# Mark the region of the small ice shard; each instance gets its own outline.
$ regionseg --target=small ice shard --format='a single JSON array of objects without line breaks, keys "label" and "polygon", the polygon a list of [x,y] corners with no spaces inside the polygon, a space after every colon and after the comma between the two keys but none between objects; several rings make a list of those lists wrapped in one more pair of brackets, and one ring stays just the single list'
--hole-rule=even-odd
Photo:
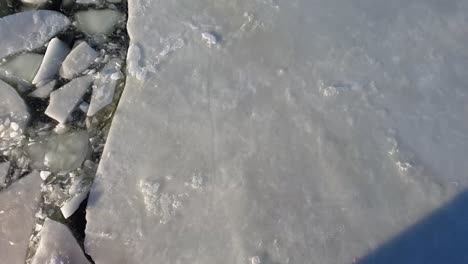
[{"label": "small ice shard", "polygon": [[70,51],[69,47],[63,42],[57,38],[53,38],[49,43],[41,65],[34,78],[32,82],[34,84],[45,82],[51,80],[57,73],[63,61],[67,55]]},{"label": "small ice shard", "polygon": [[90,264],[70,230],[65,225],[47,218],[40,232],[40,242],[31,264],[42,264],[46,263],[57,264],[67,263],[78,264]]},{"label": "small ice shard", "polygon": [[18,94],[15,89],[6,83],[0,80],[0,101],[1,99],[0,108],[0,124],[7,119],[14,122],[18,124],[20,129],[23,130],[27,123],[29,119],[30,115],[28,111],[27,107],[23,100]]},{"label": "small ice shard", "polygon": [[124,15],[120,12],[116,10],[108,9],[104,9],[100,10],[89,10],[77,12],[75,15],[75,19],[77,23],[77,28],[81,31],[90,36],[103,35],[107,35],[113,32],[115,26],[123,21]]},{"label": "small ice shard", "polygon": [[115,90],[118,80],[122,78],[122,74],[120,70],[121,66],[121,59],[111,59],[99,73],[94,83],[92,95],[88,111],[86,116],[93,116],[99,111],[111,103],[113,99]]},{"label": "small ice shard", "polygon": [[49,82],[44,85],[37,87],[35,90],[28,94],[29,97],[42,98],[47,98],[54,89],[56,84],[56,80],[54,80]]},{"label": "small ice shard", "polygon": [[40,189],[41,180],[37,172],[32,173],[23,177],[4,190],[0,192],[0,249],[1,263],[24,263],[27,250],[32,229],[34,225],[34,215],[40,199]]},{"label": "small ice shard", "polygon": [[38,71],[44,56],[40,54],[32,53],[24,53],[16,56],[8,60],[4,63],[0,65],[0,75],[9,80],[20,83],[31,84],[34,77]]},{"label": "small ice shard", "polygon": [[87,75],[87,76],[80,77],[73,80],[67,84],[58,89],[54,91],[50,94],[50,102],[45,112],[45,114],[56,120],[61,123],[65,123],[68,117],[80,101],[82,97],[86,92],[88,88],[91,84],[93,80],[92,76]]},{"label": "small ice shard", "polygon": [[209,48],[217,44],[218,43],[218,39],[214,33],[210,32],[203,32],[201,35],[202,39],[205,41]]},{"label": "small ice shard", "polygon": [[46,180],[51,174],[51,172],[47,171],[41,171],[40,174],[40,176],[42,180]]},{"label": "small ice shard", "polygon": [[0,187],[4,186],[5,185],[5,181],[9,170],[10,164],[10,162],[8,161],[6,162],[0,163]]},{"label": "small ice shard", "polygon": [[77,131],[60,135],[52,136],[45,140],[32,143],[25,148],[25,150],[31,160],[30,166],[35,169],[41,170],[45,170],[56,173],[70,171],[80,167],[83,162],[86,158],[89,152],[89,137],[87,131]]},{"label": "small ice shard", "polygon": [[3,43],[0,46],[0,59],[26,50],[32,50],[40,47],[55,35],[69,26],[70,20],[65,16],[55,11],[41,10],[35,10],[14,14],[0,19],[0,35]]},{"label": "small ice shard", "polygon": [[67,219],[78,209],[80,205],[86,198],[89,190],[83,191],[85,190],[83,190],[69,200],[65,202],[61,208],[60,209],[65,219]]},{"label": "small ice shard", "polygon": [[60,76],[66,79],[71,79],[77,76],[87,69],[98,57],[98,53],[85,42],[82,42],[73,49],[64,60],[60,69]]}]

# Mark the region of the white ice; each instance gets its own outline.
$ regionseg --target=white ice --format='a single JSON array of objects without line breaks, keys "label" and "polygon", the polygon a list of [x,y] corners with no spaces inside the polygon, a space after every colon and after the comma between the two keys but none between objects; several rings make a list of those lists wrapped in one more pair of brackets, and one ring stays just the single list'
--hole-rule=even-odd
[{"label": "white ice", "polygon": [[[112,124],[88,203],[85,249],[98,264],[169,263],[213,264],[266,263],[353,263],[429,214],[468,186],[468,163],[467,80],[468,56],[466,52],[468,1],[452,1],[322,0],[265,1],[261,0],[189,0],[167,1],[129,0],[128,30],[131,41],[127,61],[129,76]],[[202,32],[211,32],[217,36],[216,45],[208,46]]]},{"label": "white ice", "polygon": [[70,51],[69,47],[63,42],[57,38],[53,38],[49,43],[41,65],[39,69],[32,82],[34,84],[43,83],[51,80],[58,72],[63,61],[67,55]]},{"label": "white ice", "polygon": [[88,75],[74,79],[65,85],[58,89],[54,91],[50,94],[50,101],[45,113],[47,115],[61,123],[65,123],[68,117],[75,108],[80,101],[87,90],[93,82],[93,77],[89,75]]},{"label": "white ice", "polygon": [[40,232],[40,242],[31,264],[90,264],[90,262],[88,261],[70,230],[64,225],[51,219],[47,218]]},{"label": "white ice", "polygon": [[34,223],[34,215],[37,209],[38,204],[40,200],[40,189],[41,179],[36,171],[27,175],[15,182],[6,189],[0,192],[0,250],[1,262],[11,264],[20,263],[24,263],[30,236],[32,232]]},{"label": "white ice", "polygon": [[70,20],[65,16],[55,11],[41,10],[34,10],[32,11],[22,12],[0,18],[0,34],[2,41],[0,48],[0,59],[26,50],[30,51],[38,48],[44,45],[51,38],[61,31],[67,28],[70,24]]},{"label": "white ice", "polygon": [[62,64],[60,70],[60,76],[66,79],[71,79],[79,75],[91,65],[98,57],[98,53],[91,47],[85,42],[82,42],[72,49],[72,50],[65,59]]},{"label": "white ice", "polygon": [[122,63],[120,59],[111,59],[99,73],[96,78],[93,85],[93,90],[89,108],[87,112],[87,116],[93,116],[102,109],[111,103],[113,99],[116,86],[118,82],[123,76],[120,70]]}]

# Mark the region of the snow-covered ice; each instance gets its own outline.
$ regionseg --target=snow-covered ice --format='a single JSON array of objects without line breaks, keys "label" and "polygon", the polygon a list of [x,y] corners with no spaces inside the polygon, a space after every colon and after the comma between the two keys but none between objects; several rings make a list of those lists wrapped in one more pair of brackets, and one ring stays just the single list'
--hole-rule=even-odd
[{"label": "snow-covered ice", "polygon": [[80,101],[87,90],[91,85],[93,81],[93,76],[87,75],[74,79],[65,85],[58,89],[54,91],[50,94],[50,102],[45,112],[47,115],[61,123],[65,123],[68,117],[72,112]]},{"label": "snow-covered ice", "polygon": [[[117,109],[88,203],[85,248],[96,263],[204,263],[352,263],[440,206],[468,185],[468,166],[466,162],[468,139],[466,72],[468,61],[466,51],[468,2],[358,0],[228,1],[189,0],[167,1],[129,0],[129,19],[127,27],[131,41],[127,61],[129,76]],[[202,32],[217,32],[216,48],[209,48]],[[169,48],[175,40],[180,40],[177,50]],[[402,171],[400,164],[412,164]]]},{"label": "snow-covered ice", "polygon": [[55,80],[53,80],[43,85],[38,87],[28,94],[28,96],[32,97],[41,98],[47,98],[54,89],[57,81]]},{"label": "snow-covered ice", "polygon": [[30,51],[42,46],[50,39],[70,25],[70,20],[65,16],[55,11],[41,10],[34,10],[19,13],[0,18],[0,34],[2,41],[0,48],[0,59],[26,50]]},{"label": "snow-covered ice", "polygon": [[111,33],[117,25],[123,21],[124,15],[120,12],[116,10],[110,9],[99,9],[101,10],[89,9],[91,10],[80,11],[75,14],[75,19],[77,24],[77,28],[81,31],[90,36],[101,35],[107,35]]},{"label": "snow-covered ice", "polygon": [[40,242],[31,264],[90,264],[74,237],[70,230],[64,225],[51,219],[47,218],[40,232]]},{"label": "snow-covered ice", "polygon": [[0,192],[0,250],[1,262],[11,264],[20,263],[24,263],[30,236],[32,232],[34,223],[34,217],[40,198],[40,189],[41,179],[36,171],[15,182],[6,189]]},{"label": "snow-covered ice", "polygon": [[27,107],[23,100],[18,94],[15,89],[6,83],[0,80],[0,96],[1,100],[0,109],[0,125],[6,121],[7,119],[11,122],[16,122],[23,131],[29,119],[30,115],[28,111]]},{"label": "snow-covered ice", "polygon": [[120,59],[111,59],[99,73],[96,78],[93,85],[93,90],[89,108],[87,112],[87,116],[93,116],[102,109],[108,105],[112,102],[117,84],[119,80],[123,78],[121,71],[121,67],[122,63]]},{"label": "snow-covered ice", "polygon": [[53,38],[49,43],[41,65],[39,69],[32,82],[34,84],[43,83],[52,80],[58,72],[63,61],[67,55],[70,51],[69,47],[63,42],[57,38]]},{"label": "snow-covered ice", "polygon": [[98,57],[99,54],[91,47],[85,42],[82,42],[72,49],[72,50],[65,59],[62,64],[60,70],[60,76],[66,79],[71,79],[77,76],[87,69]]},{"label": "snow-covered ice", "polygon": [[34,53],[24,53],[16,56],[5,62],[0,64],[0,76],[2,76],[6,79],[16,83],[30,85],[40,66],[44,56],[40,54]]}]

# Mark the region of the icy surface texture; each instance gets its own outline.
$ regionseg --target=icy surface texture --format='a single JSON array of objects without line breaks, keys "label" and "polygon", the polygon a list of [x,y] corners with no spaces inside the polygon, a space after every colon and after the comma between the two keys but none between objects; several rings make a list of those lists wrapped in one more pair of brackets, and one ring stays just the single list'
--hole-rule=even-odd
[{"label": "icy surface texture", "polygon": [[54,80],[36,88],[35,90],[28,94],[28,96],[32,97],[41,98],[45,98],[49,96],[50,94],[54,89],[56,84],[56,80]]},{"label": "icy surface texture", "polygon": [[121,68],[122,62],[118,59],[111,59],[99,73],[95,81],[94,82],[92,95],[87,115],[92,116],[112,102],[114,95],[116,86],[119,80],[123,78],[123,74],[121,72]]},{"label": "icy surface texture", "polygon": [[3,162],[1,163],[0,164],[0,187],[4,187],[6,182],[6,180],[5,182],[10,166],[10,162]]},{"label": "icy surface texture", "polygon": [[466,101],[468,95],[466,74],[468,56],[466,52],[468,1],[402,1],[369,0],[217,1],[200,0],[162,1],[130,0],[128,29],[131,40],[127,61],[129,77],[112,125],[88,204],[85,248],[96,263],[189,263],[194,264],[285,263],[351,263],[432,211],[468,185]]},{"label": "icy surface texture", "polygon": [[34,84],[43,83],[52,80],[58,72],[59,69],[63,61],[67,55],[70,51],[69,47],[63,42],[57,38],[53,38],[49,43],[41,65],[32,83]]},{"label": "icy surface texture", "polygon": [[63,62],[60,69],[60,74],[63,78],[67,79],[71,79],[77,76],[89,67],[95,60],[98,56],[98,53],[85,42],[82,42],[76,46],[68,55]]},{"label": "icy surface texture", "polygon": [[85,131],[77,131],[59,135],[54,135],[42,140],[30,143],[26,148],[26,150],[31,160],[31,166],[36,169],[41,170],[47,170],[53,172],[67,172],[79,168],[89,153],[89,148],[88,133]]},{"label": "icy surface texture", "polygon": [[34,219],[34,215],[36,211],[40,196],[40,187],[41,179],[36,171],[16,181],[6,189],[0,192],[0,250],[1,262],[11,264],[24,263],[30,236],[33,229]]},{"label": "icy surface texture", "polygon": [[[23,129],[29,119],[29,113],[26,105],[23,100],[18,94],[15,89],[6,83],[0,80],[0,96],[1,100],[0,109],[0,131],[2,130],[8,125],[9,126],[13,122],[19,125],[19,128]],[[4,125],[3,129],[2,129],[1,125]],[[3,138],[3,136],[0,137]]]},{"label": "icy surface texture", "polygon": [[40,233],[41,239],[35,255],[31,264],[88,264],[91,263],[87,260],[78,244],[69,229],[64,225],[50,219],[46,219]]},{"label": "icy surface texture", "polygon": [[57,12],[44,10],[35,10],[15,14],[6,17],[0,18],[0,34],[2,41],[0,48],[0,58],[2,58],[26,50],[32,50],[40,47],[59,32],[67,28],[70,23],[69,19],[63,15]]},{"label": "icy surface texture", "polygon": [[54,91],[50,95],[50,102],[45,112],[47,115],[61,123],[65,123],[68,117],[72,112],[80,101],[87,90],[91,85],[93,81],[92,76],[88,75],[82,77],[76,78],[60,88]]},{"label": "icy surface texture", "polygon": [[82,11],[75,13],[75,19],[77,23],[77,28],[81,31],[88,35],[92,36],[97,35],[107,35],[111,33],[117,24],[123,21],[123,14],[116,10],[108,9],[97,10],[89,9],[91,10]]},{"label": "icy surface texture", "polygon": [[32,53],[25,53],[16,56],[4,63],[0,65],[0,75],[9,80],[16,83],[30,85],[40,66],[44,56],[40,54]]}]

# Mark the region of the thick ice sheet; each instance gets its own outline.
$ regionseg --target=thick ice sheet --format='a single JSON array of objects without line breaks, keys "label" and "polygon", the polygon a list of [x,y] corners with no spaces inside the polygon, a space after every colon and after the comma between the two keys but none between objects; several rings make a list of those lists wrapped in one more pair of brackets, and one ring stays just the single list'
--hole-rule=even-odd
[{"label": "thick ice sheet", "polygon": [[24,263],[29,242],[29,238],[32,233],[34,221],[34,213],[36,212],[40,197],[40,189],[41,179],[36,171],[14,183],[6,189],[0,192],[0,250],[1,262],[14,264],[19,263]]},{"label": "thick ice sheet", "polygon": [[90,263],[86,258],[70,230],[64,225],[50,219],[46,219],[40,233],[41,239],[38,248],[34,257],[33,256],[32,264],[42,264],[46,263],[57,264],[67,263],[74,264],[88,264]]},{"label": "thick ice sheet", "polygon": [[361,0],[221,1],[198,0],[162,1],[130,0],[128,28],[131,42],[128,58],[127,84],[114,119],[88,205],[85,247],[96,263],[248,263],[350,263],[368,253],[429,213],[467,186],[468,180],[466,159],[468,139],[466,72],[468,61],[466,49],[468,3],[462,0],[439,3],[424,0],[408,1]]},{"label": "thick ice sheet", "polygon": [[57,12],[45,10],[35,10],[14,14],[0,19],[0,34],[2,41],[0,48],[0,58],[2,58],[26,50],[32,50],[40,47],[46,43],[50,39],[59,32],[67,28],[70,23],[69,19],[63,15]]}]

